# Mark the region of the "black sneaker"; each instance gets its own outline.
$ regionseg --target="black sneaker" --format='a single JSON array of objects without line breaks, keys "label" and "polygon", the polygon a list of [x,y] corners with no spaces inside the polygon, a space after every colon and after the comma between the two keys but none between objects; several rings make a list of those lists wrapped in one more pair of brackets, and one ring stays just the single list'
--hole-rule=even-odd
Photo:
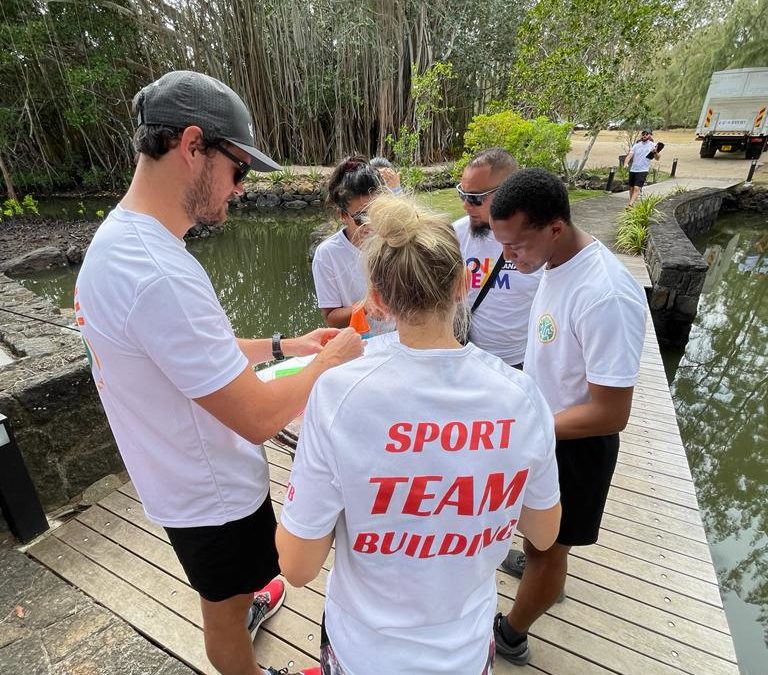
[{"label": "black sneaker", "polygon": [[507,620],[503,614],[499,613],[494,618],[493,628],[496,652],[496,654],[502,657],[514,665],[524,666],[530,661],[530,653],[527,638],[517,645],[513,646],[508,644],[502,631],[501,622]]},{"label": "black sneaker", "polygon": [[314,667],[297,671],[294,673],[290,673],[288,668],[283,668],[279,670],[272,667],[270,667],[265,670],[271,675],[321,675],[321,671],[320,667]]},{"label": "black sneaker", "polygon": [[[522,578],[526,563],[526,556],[524,552],[516,549],[510,549],[506,557],[501,564],[501,568],[516,578]],[[565,592],[563,588],[558,596],[556,602],[561,603],[565,600]]]}]

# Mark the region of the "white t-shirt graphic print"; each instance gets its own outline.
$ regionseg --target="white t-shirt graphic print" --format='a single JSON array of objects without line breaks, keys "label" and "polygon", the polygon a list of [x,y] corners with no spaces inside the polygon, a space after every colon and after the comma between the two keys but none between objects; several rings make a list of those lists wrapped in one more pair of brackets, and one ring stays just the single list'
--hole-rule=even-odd
[{"label": "white t-shirt graphic print", "polygon": [[346,675],[394,675],[410,673],[480,673],[486,662],[496,604],[495,569],[504,557],[522,505],[541,510],[552,507],[559,499],[552,415],[531,379],[471,344],[461,349],[416,350],[394,343],[383,350],[328,371],[317,381],[309,402],[281,520],[288,531],[302,538],[317,539],[336,529],[336,555],[327,590],[326,627],[335,652]]},{"label": "white t-shirt graphic print", "polygon": [[[478,308],[472,315],[469,340],[477,346],[499,357],[510,365],[517,365],[524,360],[531,304],[541,278],[541,271],[526,275],[517,271],[511,263],[507,263]],[[468,217],[464,217],[453,224],[469,276],[468,305],[471,307],[491,271],[502,253],[502,247],[496,240],[492,232],[482,237],[473,236]]]},{"label": "white t-shirt graphic print", "polygon": [[644,292],[624,266],[603,244],[595,240],[562,265],[545,271],[531,310],[531,319],[524,368],[540,388],[553,413],[589,401],[588,383],[619,388],[634,386],[638,379],[640,359],[645,332],[647,303]]}]

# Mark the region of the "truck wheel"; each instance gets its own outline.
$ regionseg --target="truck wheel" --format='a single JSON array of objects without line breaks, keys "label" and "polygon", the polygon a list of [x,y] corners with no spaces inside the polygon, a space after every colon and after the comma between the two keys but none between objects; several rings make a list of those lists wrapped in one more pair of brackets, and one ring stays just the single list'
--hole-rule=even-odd
[{"label": "truck wheel", "polygon": [[700,150],[700,158],[714,158],[716,151],[716,145],[706,140],[705,139],[702,143]]}]

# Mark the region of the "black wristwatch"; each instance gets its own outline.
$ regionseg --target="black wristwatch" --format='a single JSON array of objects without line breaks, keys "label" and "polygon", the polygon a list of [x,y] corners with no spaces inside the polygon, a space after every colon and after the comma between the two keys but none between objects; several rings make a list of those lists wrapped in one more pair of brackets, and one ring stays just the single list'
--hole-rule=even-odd
[{"label": "black wristwatch", "polygon": [[280,333],[274,333],[272,337],[272,353],[274,360],[281,361],[285,359],[285,356],[281,348],[281,340],[284,336]]}]

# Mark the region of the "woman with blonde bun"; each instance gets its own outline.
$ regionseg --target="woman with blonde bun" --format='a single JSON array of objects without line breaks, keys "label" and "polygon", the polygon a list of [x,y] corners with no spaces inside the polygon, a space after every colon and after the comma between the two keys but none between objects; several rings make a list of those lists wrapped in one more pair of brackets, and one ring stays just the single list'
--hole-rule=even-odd
[{"label": "woman with blonde bun", "polygon": [[543,549],[553,544],[559,525],[559,495],[554,448],[553,417],[532,379],[471,344],[463,346],[454,338],[454,318],[465,293],[464,263],[449,220],[399,196],[383,195],[368,208],[369,233],[364,250],[371,299],[396,320],[400,341],[321,375],[311,394],[277,535],[281,570],[291,584],[302,587],[317,576],[336,538],[335,562],[329,577],[321,643],[321,664],[324,675],[489,674],[494,654],[492,623],[496,609],[495,567],[504,559],[515,528]]}]

